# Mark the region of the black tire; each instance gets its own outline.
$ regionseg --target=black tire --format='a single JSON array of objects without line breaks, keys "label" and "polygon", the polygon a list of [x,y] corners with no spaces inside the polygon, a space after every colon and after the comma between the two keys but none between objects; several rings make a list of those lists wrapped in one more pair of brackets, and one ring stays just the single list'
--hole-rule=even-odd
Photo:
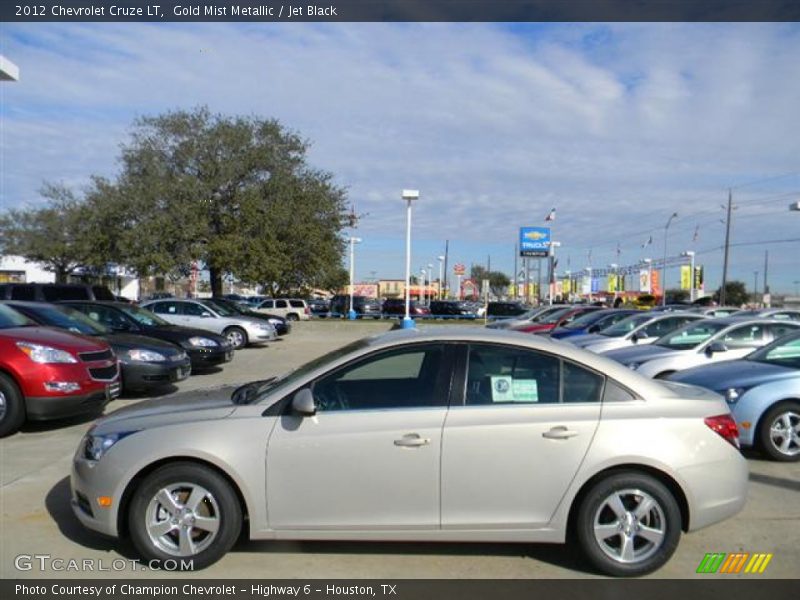
[{"label": "black tire", "polygon": [[299,321],[299,318],[297,314],[291,313],[289,314],[287,314],[286,319],[288,321],[292,321],[294,322]]},{"label": "black tire", "polygon": [[21,392],[14,381],[7,375],[0,373],[0,437],[5,437],[14,433],[20,429],[26,419],[25,403]]},{"label": "black tire", "polygon": [[760,420],[757,432],[757,439],[760,450],[773,460],[781,462],[795,462],[800,460],[800,440],[795,432],[789,443],[789,448],[788,452],[781,449],[773,439],[772,427],[784,418],[788,418],[791,423],[795,428],[800,420],[800,401],[792,400],[776,404],[765,413]]},{"label": "black tire", "polygon": [[[230,550],[242,531],[242,510],[235,492],[227,481],[218,473],[210,468],[190,462],[177,462],[163,466],[146,477],[137,488],[132,497],[128,513],[128,525],[133,545],[145,560],[164,565],[166,561],[174,561],[179,569],[185,568],[199,570],[216,562]],[[181,526],[177,526],[155,542],[148,531],[148,522],[165,523],[176,519],[163,518],[168,514],[164,508],[152,508],[153,504],[164,507],[155,500],[161,490],[177,488],[172,494],[173,499],[180,498],[186,505],[190,495],[188,490],[202,488],[209,493],[198,505],[197,514],[204,513],[205,518],[217,522],[218,528],[214,534],[205,531],[200,527],[189,526],[188,535],[197,545],[198,553],[184,555],[180,554]],[[173,544],[177,547],[168,552],[166,544]],[[185,561],[191,561],[191,567],[185,565]],[[166,563],[171,569],[174,563]]]},{"label": "black tire", "polygon": [[[678,503],[670,491],[659,480],[643,473],[630,471],[613,474],[596,483],[583,498],[576,517],[575,528],[580,548],[593,566],[603,573],[612,576],[640,576],[658,569],[668,561],[677,547],[680,537],[682,520]],[[647,496],[656,506],[643,514],[641,520],[633,518],[638,499],[643,500]],[[622,559],[623,542],[626,538],[624,527],[634,534],[631,538],[633,550],[627,561]],[[620,518],[611,510],[608,501],[615,496],[620,499],[625,511],[624,518]],[[658,544],[646,538],[637,527],[648,527],[661,532]],[[595,524],[609,528],[608,535],[601,544],[595,533]],[[619,524],[623,529],[616,533]]]},{"label": "black tire", "polygon": [[223,334],[231,344],[236,351],[246,346],[248,342],[248,337],[246,331],[240,327],[232,326],[224,330]]},{"label": "black tire", "polygon": [[666,371],[659,373],[652,378],[662,380],[666,379],[671,375],[675,373],[677,371],[672,370],[670,371]]}]

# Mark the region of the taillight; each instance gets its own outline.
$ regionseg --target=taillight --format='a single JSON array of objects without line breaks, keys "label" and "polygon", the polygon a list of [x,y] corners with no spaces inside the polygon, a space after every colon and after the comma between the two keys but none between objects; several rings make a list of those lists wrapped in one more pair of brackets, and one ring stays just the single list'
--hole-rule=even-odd
[{"label": "taillight", "polygon": [[740,448],[738,430],[735,420],[730,414],[717,415],[719,416],[708,417],[704,419],[706,425],[738,449]]},{"label": "taillight", "polygon": [[310,315],[311,313],[310,307],[306,306],[304,312],[306,313],[304,314]]}]

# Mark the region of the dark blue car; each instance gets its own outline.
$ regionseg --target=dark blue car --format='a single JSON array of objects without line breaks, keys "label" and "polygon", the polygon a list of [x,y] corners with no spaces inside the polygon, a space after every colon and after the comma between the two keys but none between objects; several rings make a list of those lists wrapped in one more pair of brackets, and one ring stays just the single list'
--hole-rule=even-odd
[{"label": "dark blue car", "polygon": [[633,314],[641,312],[634,309],[603,309],[589,312],[577,318],[573,321],[562,327],[556,329],[550,333],[550,338],[560,339],[567,338],[575,335],[595,333],[624,319]]}]

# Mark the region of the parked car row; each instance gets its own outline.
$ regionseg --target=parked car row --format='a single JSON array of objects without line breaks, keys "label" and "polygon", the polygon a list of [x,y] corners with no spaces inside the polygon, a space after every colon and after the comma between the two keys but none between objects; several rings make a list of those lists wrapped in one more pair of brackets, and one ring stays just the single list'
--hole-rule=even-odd
[{"label": "parked car row", "polygon": [[[650,311],[624,315],[622,310],[606,309],[586,312],[567,325],[552,332],[551,336],[577,347],[602,355],[648,378],[693,384],[718,393],[726,400],[735,420],[742,446],[757,448],[775,461],[800,461],[800,312],[783,309],[735,312],[732,316],[721,317],[710,311]],[[512,330],[542,333],[544,325],[570,314],[575,308],[566,307],[556,311],[542,310],[521,325],[511,326]],[[587,327],[584,333],[570,334],[570,328],[578,328],[595,317],[600,324],[607,315],[614,315],[618,321],[596,332]]]},{"label": "parked car row", "polygon": [[249,344],[263,344],[289,332],[291,327],[282,317],[244,309],[229,300],[197,300],[164,298],[147,302],[140,306],[114,300],[96,300],[113,296],[101,286],[46,284],[6,284],[0,291],[3,298],[24,296],[29,300],[0,299],[0,437],[13,433],[27,420],[55,419],[102,411],[107,402],[125,392],[141,392],[182,381],[195,372],[222,365],[233,359],[235,350]]}]

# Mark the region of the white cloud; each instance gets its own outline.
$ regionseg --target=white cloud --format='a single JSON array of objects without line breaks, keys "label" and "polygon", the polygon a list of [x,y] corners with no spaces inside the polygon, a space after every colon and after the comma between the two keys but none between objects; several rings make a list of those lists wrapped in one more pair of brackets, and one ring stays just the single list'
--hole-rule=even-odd
[{"label": "white cloud", "polygon": [[[576,256],[584,256],[591,244],[611,256],[618,238],[631,256],[642,242],[639,231],[660,227],[673,209],[684,215],[717,208],[727,186],[771,175],[796,171],[800,122],[794,117],[800,101],[800,36],[795,25],[701,24],[566,25],[514,30],[495,24],[350,24],[54,25],[7,26],[4,52],[22,68],[21,82],[4,86],[2,111],[4,168],[0,207],[33,200],[42,180],[85,181],[91,173],[113,175],[118,146],[134,116],[206,104],[216,111],[274,117],[312,141],[311,161],[335,173],[361,211],[371,215],[361,223],[363,237],[403,238],[404,217],[398,191],[411,185],[424,191],[414,220],[419,240],[469,240],[463,261],[484,260],[486,244],[508,243],[507,266],[518,225],[539,223],[551,206],[558,206],[557,229]],[[390,277],[402,274],[402,246],[391,263],[364,265]],[[764,237],[778,237],[791,226],[777,214],[764,222]],[[674,245],[687,245],[695,228],[675,223]],[[778,181],[784,191],[798,188],[798,178]]]}]

